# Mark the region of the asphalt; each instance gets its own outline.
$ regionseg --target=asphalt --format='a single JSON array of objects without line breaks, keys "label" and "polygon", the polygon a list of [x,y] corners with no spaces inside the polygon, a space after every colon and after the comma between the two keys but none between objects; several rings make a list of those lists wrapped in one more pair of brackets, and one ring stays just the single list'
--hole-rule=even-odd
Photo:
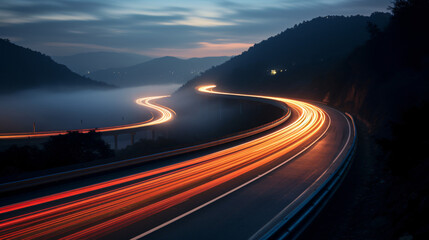
[{"label": "asphalt", "polygon": [[[159,226],[164,223],[213,199],[274,167],[286,161],[290,161],[269,174],[226,196],[190,214],[147,235],[143,239],[249,239],[296,199],[307,190],[306,195],[319,186],[313,183],[333,164],[339,164],[339,161],[334,163],[341,150],[350,147],[350,142],[347,142],[350,132],[348,121],[343,114],[331,108],[321,105],[331,118],[331,125],[324,138],[320,140],[311,148],[294,159],[289,159],[297,152],[292,152],[275,163],[248,174],[218,188],[209,191],[202,196],[191,198],[184,203],[166,210],[159,214],[129,226],[106,236],[105,239],[130,239]],[[304,199],[300,198],[294,204],[298,203]]]},{"label": "asphalt", "polygon": [[0,207],[7,205],[49,195],[82,187],[107,181],[134,174],[151,170],[170,165],[209,154],[229,148],[260,137],[273,132],[296,120],[297,116],[295,111],[292,116],[284,123],[270,130],[259,133],[242,139],[208,148],[194,151],[176,156],[161,159],[154,161],[146,162],[129,167],[125,167],[113,170],[95,174],[93,174],[75,179],[66,180],[40,186],[33,187],[30,189],[25,189],[4,194],[0,198]]},{"label": "asphalt", "polygon": [[[298,203],[304,199],[299,197],[312,192],[322,181],[315,183],[325,171],[339,162],[333,162],[338,156],[340,151],[349,147],[350,130],[348,121],[343,114],[326,106],[320,105],[330,115],[331,123],[324,137],[303,153],[295,158],[291,158],[303,149],[297,149],[268,165],[259,168],[189,199],[184,202],[164,210],[143,220],[102,237],[106,239],[130,239],[164,224],[165,226],[145,236],[145,239],[247,239],[251,237],[293,202]],[[23,193],[3,199],[2,205],[19,200],[23,200],[49,194],[55,191],[62,191],[84,185],[116,178],[120,176],[151,169],[189,159],[190,155],[172,159],[166,162],[160,162],[149,164],[133,169],[127,169],[101,176],[96,176],[91,178],[65,184],[60,187],[49,188],[32,192]],[[200,207],[264,173],[281,164],[283,165],[270,173],[223,197],[169,224],[165,224],[181,215]],[[198,155],[205,153],[201,151]]]}]

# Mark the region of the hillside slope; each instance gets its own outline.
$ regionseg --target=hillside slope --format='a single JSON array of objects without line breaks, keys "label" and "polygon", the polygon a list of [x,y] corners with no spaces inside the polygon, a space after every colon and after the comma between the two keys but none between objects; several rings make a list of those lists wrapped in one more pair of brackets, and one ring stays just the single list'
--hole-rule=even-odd
[{"label": "hillside slope", "polygon": [[80,88],[112,88],[109,85],[83,77],[71,71],[65,66],[54,62],[50,57],[35,51],[16,45],[5,39],[0,39],[0,94],[5,93],[11,93],[17,91],[35,88],[44,88],[67,89],[71,88],[75,89]]},{"label": "hillside slope", "polygon": [[[231,90],[250,91],[263,91],[267,90],[276,91],[283,94],[288,93],[297,94],[296,90],[304,88],[311,82],[313,76],[325,73],[341,60],[351,53],[354,48],[368,40],[370,35],[366,29],[369,21],[383,29],[387,24],[391,15],[387,13],[374,13],[370,17],[362,16],[335,16],[319,17],[294,26],[275,36],[256,44],[247,51],[223,64],[207,71],[186,84],[182,90],[193,87],[198,84],[209,82]],[[271,70],[275,70],[276,74],[271,76]]]}]

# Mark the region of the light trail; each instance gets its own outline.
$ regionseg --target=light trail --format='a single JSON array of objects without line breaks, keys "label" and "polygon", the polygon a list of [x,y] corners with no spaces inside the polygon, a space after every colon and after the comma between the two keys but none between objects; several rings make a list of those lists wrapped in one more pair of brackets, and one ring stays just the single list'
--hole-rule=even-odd
[{"label": "light trail", "polygon": [[135,101],[137,104],[142,106],[147,107],[156,111],[161,115],[157,120],[153,116],[148,120],[141,122],[123,125],[107,127],[88,129],[65,130],[53,131],[34,132],[12,133],[0,133],[0,139],[14,139],[40,137],[47,137],[51,136],[64,135],[71,131],[77,131],[81,133],[87,133],[91,131],[100,132],[108,132],[124,130],[139,128],[154,125],[163,123],[168,121],[172,119],[174,111],[164,106],[158,105],[160,104],[151,103],[151,101],[163,98],[170,97],[168,96],[157,96],[151,97],[140,98]]},{"label": "light trail", "polygon": [[[326,113],[316,106],[303,102],[289,99],[274,97],[217,92],[212,89],[216,86],[205,86],[198,89],[206,93],[269,99],[283,103],[294,109],[298,114],[297,118],[291,123],[273,132],[233,147],[200,157],[152,170],[77,189],[6,206],[0,208],[0,239],[30,239],[41,238],[92,239],[118,230],[135,222],[144,220],[171,207],[176,206],[195,196],[245,175],[252,178],[255,171],[270,164],[280,164],[286,154],[302,150],[325,133],[328,126]],[[26,213],[19,213],[25,210]]]}]

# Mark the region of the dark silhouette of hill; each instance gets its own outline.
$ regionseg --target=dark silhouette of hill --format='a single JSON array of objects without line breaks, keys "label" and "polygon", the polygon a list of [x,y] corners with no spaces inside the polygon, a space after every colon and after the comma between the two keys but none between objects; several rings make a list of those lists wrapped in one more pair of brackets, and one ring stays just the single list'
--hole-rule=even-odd
[{"label": "dark silhouette of hill", "polygon": [[54,62],[50,57],[38,52],[18,46],[5,39],[0,39],[0,94],[5,93],[11,93],[16,91],[37,88],[73,89],[84,88],[112,88],[109,85],[83,77],[71,71],[65,66]]},{"label": "dark silhouette of hill", "polygon": [[330,103],[340,107],[347,111],[354,113],[372,125],[381,134],[386,131],[386,122],[398,120],[402,112],[414,105],[418,105],[428,100],[429,88],[429,36],[424,29],[429,21],[429,0],[415,0],[403,1],[396,1],[392,11],[394,15],[388,27],[383,31],[378,30],[372,33],[372,38],[363,45],[355,49],[346,60],[337,65],[333,70],[322,76],[314,78],[311,91],[315,93],[315,97],[319,99],[323,98]]},{"label": "dark silhouette of hill", "polygon": [[82,75],[85,75],[92,72],[104,69],[113,68],[117,68],[126,67],[145,62],[151,59],[151,57],[135,54],[127,53],[105,52],[90,52],[88,53],[82,53],[69,56],[54,56],[53,59],[58,62],[65,65],[73,71]]},{"label": "dark silhouette of hill", "polygon": [[211,57],[199,58],[181,59],[173,57],[161,57],[134,66],[123,68],[113,68],[99,71],[86,75],[89,77],[96,80],[120,86],[133,86],[155,84],[169,84],[171,83],[182,84],[203,72],[209,68],[220,64],[228,60],[230,57]]},{"label": "dark silhouette of hill", "polygon": [[[387,13],[374,13],[370,17],[360,16],[335,16],[319,17],[294,26],[275,36],[256,44],[248,50],[217,67],[210,69],[186,84],[182,90],[206,82],[214,83],[226,89],[242,91],[277,89],[280,85],[283,95],[286,89],[289,94],[305,87],[311,82],[313,76],[327,72],[334,65],[351,53],[354,48],[368,40],[370,36],[367,30],[367,23],[371,22],[380,28],[384,28],[387,24],[391,15]],[[276,70],[277,75],[270,75],[270,70]]]}]

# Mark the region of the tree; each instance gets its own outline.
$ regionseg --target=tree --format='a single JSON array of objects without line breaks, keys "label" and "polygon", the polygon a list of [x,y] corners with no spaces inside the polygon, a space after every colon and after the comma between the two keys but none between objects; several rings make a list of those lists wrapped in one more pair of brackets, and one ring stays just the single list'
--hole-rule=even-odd
[{"label": "tree", "polygon": [[64,135],[62,135],[51,137],[49,141],[44,144],[44,149],[47,160],[50,164],[56,166],[89,161],[113,156],[113,152],[105,142],[101,138],[101,134],[94,131],[85,134],[74,131]]},{"label": "tree", "polygon": [[380,28],[375,24],[371,22],[368,22],[367,27],[367,29],[371,36],[371,38],[374,38],[380,34],[381,32]]}]

